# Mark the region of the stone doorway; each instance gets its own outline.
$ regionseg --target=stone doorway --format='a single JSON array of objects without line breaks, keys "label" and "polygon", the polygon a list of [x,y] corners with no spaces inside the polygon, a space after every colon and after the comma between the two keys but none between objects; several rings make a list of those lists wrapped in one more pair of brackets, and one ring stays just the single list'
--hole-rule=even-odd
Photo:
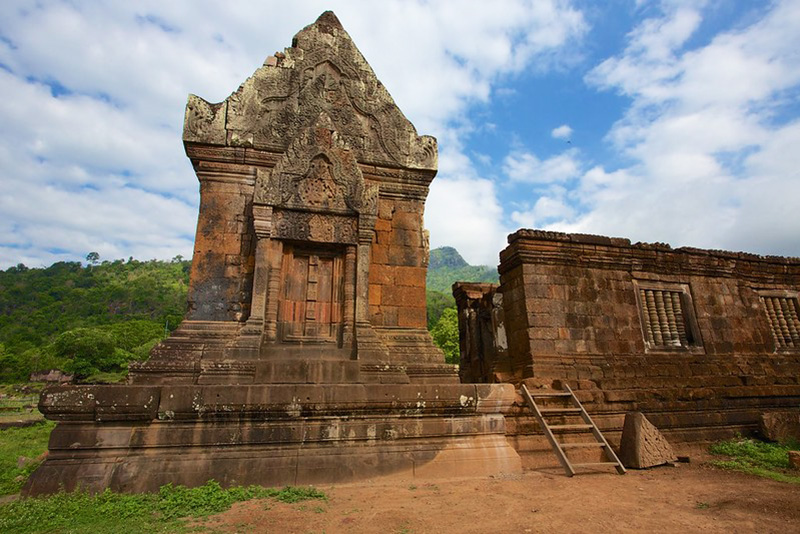
[{"label": "stone doorway", "polygon": [[278,313],[278,340],[283,343],[331,343],[340,346],[343,323],[343,298],[344,270],[343,251],[336,249],[309,249],[300,245],[285,244],[281,271],[282,275],[281,296]]}]

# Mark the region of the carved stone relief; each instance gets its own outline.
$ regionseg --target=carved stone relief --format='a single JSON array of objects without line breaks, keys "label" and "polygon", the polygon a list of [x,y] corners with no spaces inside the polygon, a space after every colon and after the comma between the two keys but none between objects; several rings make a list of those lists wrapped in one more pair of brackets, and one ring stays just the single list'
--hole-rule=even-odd
[{"label": "carved stone relief", "polygon": [[273,237],[298,241],[309,241],[323,243],[357,244],[357,218],[339,215],[285,210],[275,210],[273,224]]},{"label": "carved stone relief", "polygon": [[377,187],[365,188],[363,176],[352,152],[333,127],[332,121],[326,113],[321,113],[312,127],[302,130],[292,142],[284,155],[272,170],[258,169],[256,181],[255,202],[289,209],[327,212],[343,214],[370,213],[377,208]]}]

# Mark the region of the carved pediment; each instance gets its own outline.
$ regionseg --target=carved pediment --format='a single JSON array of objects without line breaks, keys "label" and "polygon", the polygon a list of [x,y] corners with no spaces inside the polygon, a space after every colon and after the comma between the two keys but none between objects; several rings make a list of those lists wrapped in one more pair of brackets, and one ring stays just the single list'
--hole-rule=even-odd
[{"label": "carved pediment", "polygon": [[256,203],[293,210],[354,215],[360,213],[373,214],[377,209],[377,186],[365,187],[363,176],[352,152],[333,127],[332,119],[323,112],[312,127],[303,129],[296,137],[274,168],[270,170],[259,168],[257,172],[255,198]]},{"label": "carved pediment", "polygon": [[187,108],[184,132],[184,141],[235,146],[247,146],[279,152],[286,150],[289,142],[303,129],[314,123],[321,112],[328,115],[341,138],[354,152],[357,161],[423,169],[435,169],[437,164],[437,141],[431,136],[418,136],[414,127],[404,116],[334,15],[327,11],[313,24],[303,29],[295,36],[292,47],[270,58],[223,103],[212,105],[192,95]]}]

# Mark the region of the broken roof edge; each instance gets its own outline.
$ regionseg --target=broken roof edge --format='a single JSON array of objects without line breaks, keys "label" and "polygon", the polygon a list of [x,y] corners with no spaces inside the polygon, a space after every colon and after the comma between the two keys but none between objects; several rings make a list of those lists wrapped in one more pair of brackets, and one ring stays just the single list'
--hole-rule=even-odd
[{"label": "broken roof edge", "polygon": [[597,245],[611,247],[653,251],[673,252],[704,256],[711,256],[723,258],[785,264],[793,264],[800,265],[800,257],[791,257],[772,255],[761,255],[753,253],[691,247],[682,247],[674,248],[666,243],[657,242],[651,243],[643,242],[631,243],[630,239],[624,238],[581,233],[568,233],[535,229],[519,229],[508,236],[509,245],[521,240],[532,240],[562,242],[569,242],[579,244]]}]

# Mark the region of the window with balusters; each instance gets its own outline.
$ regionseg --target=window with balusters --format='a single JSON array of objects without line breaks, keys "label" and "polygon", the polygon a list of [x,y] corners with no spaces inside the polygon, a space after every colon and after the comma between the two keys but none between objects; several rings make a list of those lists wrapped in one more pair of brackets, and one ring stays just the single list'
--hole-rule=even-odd
[{"label": "window with balusters", "polygon": [[775,344],[777,350],[785,350],[800,349],[800,307],[798,303],[798,293],[787,291],[759,291],[760,295]]},{"label": "window with balusters", "polygon": [[694,313],[690,290],[688,284],[673,284],[657,282],[634,280],[640,315],[643,336],[647,350],[686,350],[703,349]]}]

